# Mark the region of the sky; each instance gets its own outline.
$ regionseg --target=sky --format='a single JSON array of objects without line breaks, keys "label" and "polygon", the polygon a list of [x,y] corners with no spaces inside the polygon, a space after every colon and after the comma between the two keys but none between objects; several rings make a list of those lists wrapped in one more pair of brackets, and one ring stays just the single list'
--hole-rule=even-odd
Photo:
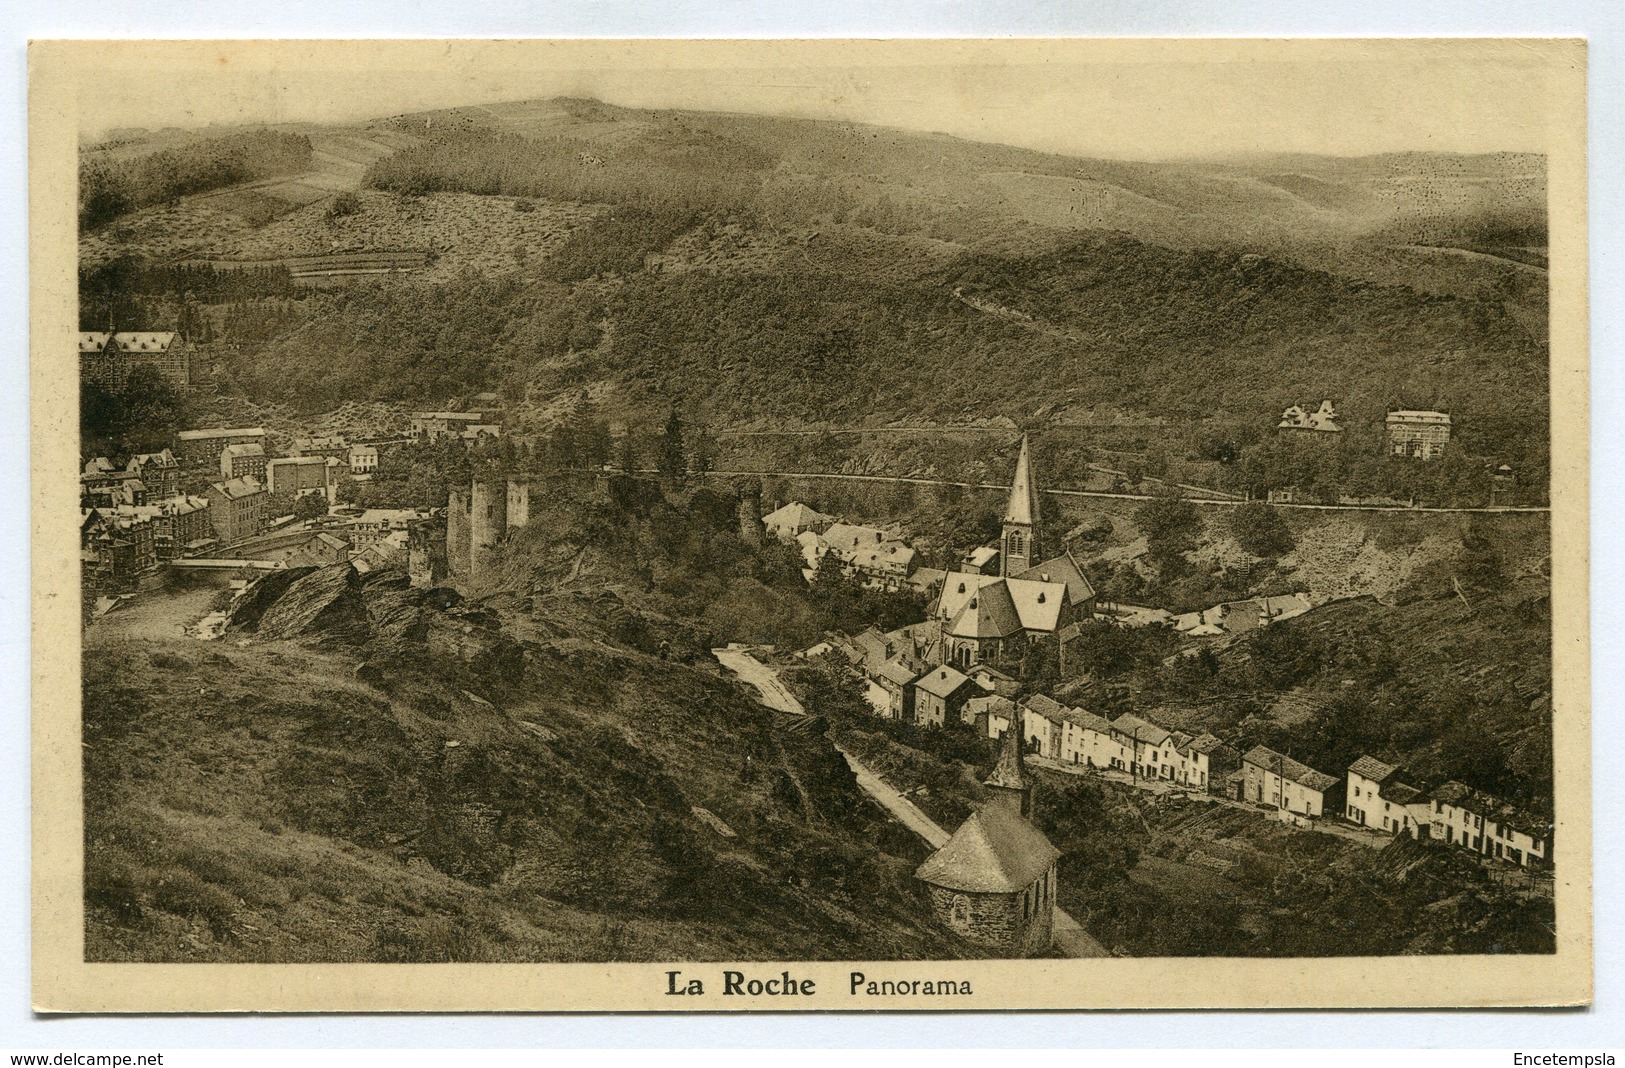
[{"label": "sky", "polygon": [[139,53],[87,54],[78,100],[81,133],[94,138],[118,127],[200,126],[215,123],[357,120],[409,111],[566,95],[587,96],[626,106],[732,111],[866,122],[1069,154],[1143,159],[1256,152],[1304,152],[1351,155],[1390,151],[1542,151],[1546,145],[1548,52],[1529,42],[1230,42],[1222,55],[1212,42],[1133,41],[1066,43],[1028,40],[1001,42],[397,42],[369,58],[352,42],[287,42],[271,53],[235,43],[175,45],[163,78],[110,76],[121,65],[143,66]]}]

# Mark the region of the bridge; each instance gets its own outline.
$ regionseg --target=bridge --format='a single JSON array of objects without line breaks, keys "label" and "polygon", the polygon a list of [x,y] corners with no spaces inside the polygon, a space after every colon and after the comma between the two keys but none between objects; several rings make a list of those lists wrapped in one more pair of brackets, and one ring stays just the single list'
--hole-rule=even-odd
[{"label": "bridge", "polygon": [[176,569],[199,570],[240,570],[246,568],[260,571],[281,570],[287,568],[285,562],[250,559],[201,558],[182,558],[169,561],[169,566]]}]

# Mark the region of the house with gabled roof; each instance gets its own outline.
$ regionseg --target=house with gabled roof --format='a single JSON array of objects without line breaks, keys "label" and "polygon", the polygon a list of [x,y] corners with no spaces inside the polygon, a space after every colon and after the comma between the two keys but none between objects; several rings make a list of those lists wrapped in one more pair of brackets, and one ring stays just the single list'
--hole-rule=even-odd
[{"label": "house with gabled roof", "polygon": [[942,663],[924,672],[912,682],[912,720],[922,725],[941,727],[949,723],[962,722],[964,708],[969,700],[985,692],[976,683],[951,666]]},{"label": "house with gabled roof", "polygon": [[1280,811],[1313,819],[1321,817],[1328,811],[1336,812],[1341,808],[1343,780],[1316,770],[1264,746],[1256,746],[1243,757],[1243,800],[1273,807]]},{"label": "house with gabled roof", "polygon": [[79,333],[78,344],[79,371],[82,382],[110,390],[121,389],[130,375],[138,370],[148,370],[157,374],[177,390],[186,391],[190,386],[190,361],[185,340],[174,331],[129,331],[111,332],[92,331]]},{"label": "house with gabled roof", "polygon": [[1210,791],[1228,775],[1240,767],[1241,761],[1240,753],[1233,747],[1223,742],[1211,733],[1205,732],[1178,744],[1178,751],[1185,761],[1185,773],[1183,781],[1191,787]]},{"label": "house with gabled roof", "polygon": [[1431,820],[1429,837],[1482,856],[1500,860],[1523,867],[1544,869],[1552,866],[1552,822],[1534,817],[1497,798],[1458,781],[1450,780],[1426,796]]},{"label": "house with gabled roof", "polygon": [[783,540],[795,540],[797,536],[809,531],[815,534],[822,534],[836,521],[834,517],[823,514],[800,502],[790,502],[764,516],[762,521],[767,532]]},{"label": "house with gabled roof", "polygon": [[896,657],[882,661],[869,672],[869,676],[887,695],[887,718],[911,720],[912,700],[910,685],[915,677],[915,671]]},{"label": "house with gabled roof", "polygon": [[1401,767],[1385,763],[1369,755],[1363,755],[1347,768],[1344,814],[1350,821],[1370,829],[1392,834],[1408,833],[1420,836],[1429,835],[1427,818],[1417,823],[1409,807],[1423,792],[1409,781]]}]

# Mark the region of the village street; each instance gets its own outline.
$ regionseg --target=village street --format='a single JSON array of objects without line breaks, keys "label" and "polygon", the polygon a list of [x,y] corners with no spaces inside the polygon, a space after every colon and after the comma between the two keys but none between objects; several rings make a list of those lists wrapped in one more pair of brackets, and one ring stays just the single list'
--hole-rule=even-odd
[{"label": "village street", "polygon": [[[948,841],[950,835],[915,806],[909,799],[849,753],[837,747],[853,771],[859,787],[935,850]],[[803,706],[784,686],[773,669],[757,660],[742,648],[713,649],[720,663],[758,690],[766,706],[792,714],[806,714]],[[1054,911],[1053,935],[1055,947],[1069,958],[1108,957],[1110,953],[1068,914],[1058,907]]]}]

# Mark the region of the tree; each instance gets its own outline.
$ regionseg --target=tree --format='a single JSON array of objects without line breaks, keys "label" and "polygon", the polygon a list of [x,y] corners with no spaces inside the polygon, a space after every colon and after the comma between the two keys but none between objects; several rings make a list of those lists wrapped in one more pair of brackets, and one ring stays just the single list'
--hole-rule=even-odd
[{"label": "tree", "polygon": [[657,467],[663,477],[672,480],[682,480],[687,474],[683,437],[683,425],[677,412],[674,408],[668,416],[659,445],[656,458]]},{"label": "tree", "polygon": [[716,442],[707,426],[701,425],[694,428],[689,452],[691,472],[697,476],[702,476],[713,470],[716,454]]},{"label": "tree", "polygon": [[1243,550],[1254,556],[1272,558],[1286,554],[1296,546],[1293,535],[1277,510],[1264,503],[1250,503],[1231,510],[1229,517],[1230,529]]},{"label": "tree", "polygon": [[617,443],[616,458],[617,465],[621,471],[630,474],[634,473],[638,470],[641,463],[641,452],[634,433],[629,427],[627,431]]},{"label": "tree", "polygon": [[308,493],[299,497],[295,502],[293,512],[296,517],[301,520],[307,520],[327,514],[327,502],[325,496],[319,493]]},{"label": "tree", "polygon": [[1201,518],[1195,506],[1189,502],[1178,498],[1159,498],[1142,504],[1136,515],[1136,523],[1148,539],[1148,551],[1160,568],[1182,563],[1183,554],[1195,548],[1197,535],[1201,528]]}]

